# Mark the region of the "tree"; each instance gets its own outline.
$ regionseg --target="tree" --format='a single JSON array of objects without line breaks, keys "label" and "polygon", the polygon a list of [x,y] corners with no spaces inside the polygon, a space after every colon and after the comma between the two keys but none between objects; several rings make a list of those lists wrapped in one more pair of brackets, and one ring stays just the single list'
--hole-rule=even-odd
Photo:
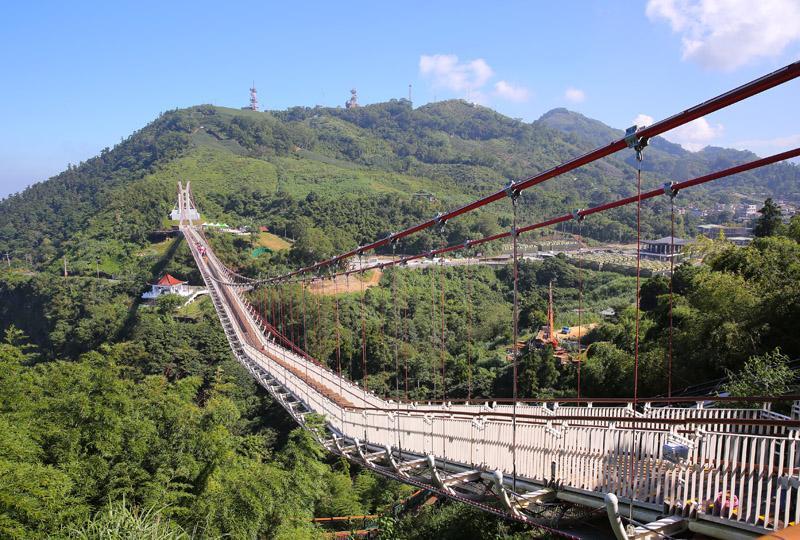
[{"label": "tree", "polygon": [[782,226],[781,211],[779,207],[775,204],[771,198],[765,200],[764,205],[758,212],[762,215],[756,221],[753,232],[756,237],[760,237],[773,236],[779,233]]},{"label": "tree", "polygon": [[157,311],[163,315],[171,315],[177,308],[183,304],[183,300],[178,294],[161,294],[156,300]]},{"label": "tree", "polygon": [[787,394],[794,379],[794,373],[788,365],[789,357],[781,353],[780,347],[759,356],[751,356],[745,363],[742,369],[737,372],[726,370],[728,381],[722,389],[736,397],[759,396],[778,396]]},{"label": "tree", "polygon": [[643,283],[641,287],[640,306],[643,311],[653,311],[658,305],[658,297],[669,292],[669,280],[663,276],[654,276]]},{"label": "tree", "polygon": [[631,377],[633,365],[633,360],[632,356],[611,343],[603,342],[598,342],[589,347],[586,360],[583,365],[582,371],[581,390],[582,395],[596,397],[616,397],[629,395],[632,381]]},{"label": "tree", "polygon": [[797,214],[792,217],[786,230],[786,234],[796,242],[800,243],[800,214]]}]

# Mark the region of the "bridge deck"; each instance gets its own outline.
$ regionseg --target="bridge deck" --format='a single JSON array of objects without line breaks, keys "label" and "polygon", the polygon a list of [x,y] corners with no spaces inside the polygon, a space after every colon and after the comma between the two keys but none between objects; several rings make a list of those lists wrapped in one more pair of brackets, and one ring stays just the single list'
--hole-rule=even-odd
[{"label": "bridge deck", "polygon": [[[331,439],[325,442],[328,448],[414,485],[426,485],[442,493],[482,506],[466,484],[455,491],[439,476],[474,471],[469,480],[488,480],[500,470],[497,492],[515,485],[517,493],[507,493],[506,506],[499,511],[517,519],[525,519],[524,491],[531,493],[549,486],[559,498],[602,506],[604,493],[615,493],[623,503],[632,503],[635,517],[648,519],[671,514],[704,521],[722,537],[779,529],[800,520],[800,506],[797,502],[800,473],[797,420],[764,410],[721,408],[644,407],[640,412],[629,406],[563,406],[543,404],[492,404],[402,403],[386,401],[280,343],[273,328],[262,322],[242,295],[242,289],[226,284],[232,280],[202,236],[190,226],[182,227],[237,358],[302,423],[306,412],[323,414]],[[406,470],[426,470],[424,477],[409,475]],[[461,484],[461,478],[451,475],[451,484]],[[384,448],[386,466],[378,466]],[[677,457],[668,455],[671,448],[677,449]]]}]

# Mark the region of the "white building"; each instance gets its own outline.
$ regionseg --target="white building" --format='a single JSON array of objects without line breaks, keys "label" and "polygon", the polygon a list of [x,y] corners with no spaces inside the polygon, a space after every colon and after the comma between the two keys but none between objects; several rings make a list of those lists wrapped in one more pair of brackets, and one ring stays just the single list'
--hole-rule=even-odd
[{"label": "white building", "polygon": [[142,294],[142,298],[148,300],[153,300],[164,294],[176,294],[183,297],[187,297],[191,295],[192,291],[187,285],[187,281],[181,281],[169,274],[165,274],[159,281],[151,285],[151,290]]}]

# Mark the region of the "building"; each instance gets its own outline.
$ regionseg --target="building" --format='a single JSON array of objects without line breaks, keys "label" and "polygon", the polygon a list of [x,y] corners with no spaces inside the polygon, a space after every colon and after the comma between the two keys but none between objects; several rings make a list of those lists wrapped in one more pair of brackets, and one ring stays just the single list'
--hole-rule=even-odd
[{"label": "building", "polygon": [[655,260],[668,261],[672,258],[679,259],[684,247],[689,243],[686,239],[668,237],[664,237],[657,240],[646,240],[642,241],[643,247],[640,253],[642,258]]},{"label": "building", "polygon": [[732,243],[737,246],[747,246],[752,242],[753,238],[749,237],[732,236],[730,237],[726,237],[726,240]]},{"label": "building", "polygon": [[752,229],[745,226],[726,226],[714,224],[706,224],[698,226],[700,233],[709,238],[715,239],[719,237],[720,231],[727,237],[752,237]]},{"label": "building", "polygon": [[759,209],[758,205],[754,204],[743,204],[738,206],[735,213],[735,217],[739,220],[751,220],[756,218],[759,214]]},{"label": "building", "polygon": [[159,281],[151,285],[151,290],[142,294],[142,298],[146,300],[154,300],[164,294],[176,294],[183,297],[191,296],[192,292],[186,281],[181,281],[169,274],[165,274]]},{"label": "building", "polygon": [[616,311],[612,308],[610,307],[600,311],[600,315],[605,318],[612,318],[616,316]]}]

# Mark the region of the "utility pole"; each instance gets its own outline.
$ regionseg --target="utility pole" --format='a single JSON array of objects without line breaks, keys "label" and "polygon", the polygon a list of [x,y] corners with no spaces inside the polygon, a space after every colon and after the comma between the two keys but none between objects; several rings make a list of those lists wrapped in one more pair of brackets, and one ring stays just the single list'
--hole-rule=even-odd
[{"label": "utility pole", "polygon": [[10,270],[11,265],[10,264],[9,252],[7,250],[6,255],[7,266]]},{"label": "utility pole", "polygon": [[67,269],[67,259],[65,254],[63,257],[63,270],[64,278],[67,278],[68,274]]}]

